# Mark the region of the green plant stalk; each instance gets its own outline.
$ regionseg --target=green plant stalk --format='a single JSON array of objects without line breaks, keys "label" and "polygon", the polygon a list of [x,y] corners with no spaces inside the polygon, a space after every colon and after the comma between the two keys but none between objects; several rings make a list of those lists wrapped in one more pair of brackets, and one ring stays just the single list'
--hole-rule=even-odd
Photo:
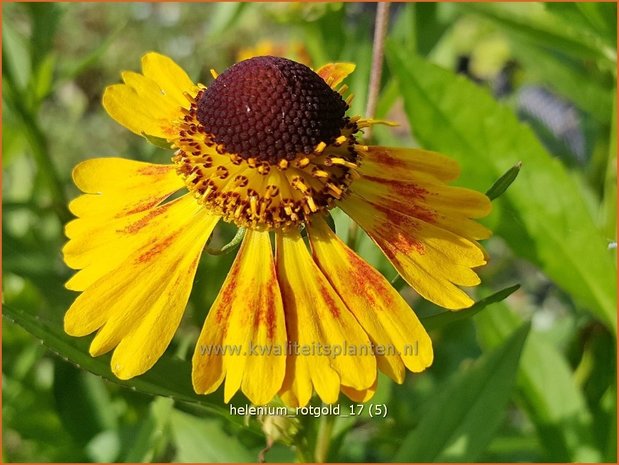
[{"label": "green plant stalk", "polygon": [[322,463],[326,462],[328,457],[333,429],[336,417],[331,415],[325,415],[320,418],[320,423],[316,441],[315,454],[315,461],[318,463]]},{"label": "green plant stalk", "polygon": [[[384,57],[385,40],[388,28],[390,2],[379,2],[377,7],[372,55],[372,63],[365,117],[369,119],[374,118],[378,102]],[[348,235],[348,245],[351,249],[355,250],[357,244],[358,226],[353,220],[350,224]],[[364,137],[365,141],[370,142],[372,135],[372,128],[371,126],[366,129]]]},{"label": "green plant stalk", "polygon": [[313,463],[313,460],[311,460],[311,452],[306,449],[308,449],[304,439],[295,440],[296,459],[298,463]]}]

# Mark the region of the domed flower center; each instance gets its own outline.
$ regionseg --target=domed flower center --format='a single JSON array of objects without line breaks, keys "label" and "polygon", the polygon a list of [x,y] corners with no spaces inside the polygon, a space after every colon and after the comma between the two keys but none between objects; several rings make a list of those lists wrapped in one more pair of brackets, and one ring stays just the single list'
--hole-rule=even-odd
[{"label": "domed flower center", "polygon": [[252,158],[260,162],[275,164],[282,160],[292,160],[300,154],[310,155],[319,143],[329,144],[340,135],[347,122],[345,115],[348,106],[339,93],[335,91],[319,76],[306,66],[287,59],[269,56],[250,58],[236,64],[217,77],[213,83],[199,95],[197,103],[197,119],[214,142],[223,146],[226,152],[236,154],[245,160]]},{"label": "domed flower center", "polygon": [[182,109],[183,116],[176,122],[178,133],[172,140],[176,151],[173,160],[188,189],[205,208],[227,221],[243,227],[260,230],[285,230],[298,228],[301,223],[311,221],[312,216],[331,209],[347,195],[366,147],[357,143],[356,134],[369,123],[357,117],[347,117],[345,113],[353,96],[342,98],[348,87],[344,84],[337,89],[332,78],[324,78],[302,65],[285,59],[268,56],[253,58],[236,64],[216,78],[210,87],[201,89],[194,95],[186,94],[191,106]]}]

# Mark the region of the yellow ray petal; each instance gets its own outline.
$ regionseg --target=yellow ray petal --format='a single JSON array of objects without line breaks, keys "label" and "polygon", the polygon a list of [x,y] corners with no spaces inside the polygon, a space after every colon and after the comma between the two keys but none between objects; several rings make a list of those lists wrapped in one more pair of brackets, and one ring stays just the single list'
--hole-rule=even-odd
[{"label": "yellow ray petal", "polygon": [[71,290],[83,290],[102,276],[116,267],[136,248],[157,238],[162,228],[174,225],[177,210],[184,215],[192,215],[199,206],[189,195],[181,202],[171,202],[161,206],[161,202],[179,188],[179,179],[172,166],[150,164],[118,159],[96,159],[81,163],[74,171],[74,180],[80,189],[91,193],[79,197],[70,204],[71,211],[81,217],[66,224],[65,233],[70,239],[63,249],[64,259],[68,266],[82,270],[65,284]]},{"label": "yellow ray petal", "polygon": [[170,58],[155,52],[149,52],[142,57],[142,70],[144,75],[154,81],[159,87],[162,93],[173,98],[177,105],[187,108],[189,107],[187,100],[182,93],[186,92],[192,94],[195,92],[195,85],[184,70]]},{"label": "yellow ray petal", "polygon": [[460,170],[458,163],[454,160],[438,153],[421,149],[399,148],[376,146],[370,146],[367,151],[362,152],[363,160],[360,170],[361,174],[374,173],[383,173],[384,177],[397,180],[414,179],[420,174],[432,177],[439,180],[446,181],[454,180],[459,176]]},{"label": "yellow ray petal", "polygon": [[334,89],[350,74],[353,72],[356,66],[352,63],[330,63],[320,67],[316,72],[320,76]]},{"label": "yellow ray petal", "polygon": [[[156,215],[151,215],[150,220],[139,233],[124,237],[120,240],[111,240],[88,252],[93,258],[85,269],[78,272],[68,283],[74,282],[76,286],[67,286],[73,290],[90,291],[81,294],[65,316],[65,330],[72,335],[81,336],[89,334],[103,325],[107,320],[110,306],[98,307],[94,305],[80,305],[81,301],[96,298],[91,289],[93,285],[101,286],[103,278],[123,267],[127,263],[133,270],[136,260],[141,257],[145,266],[149,257],[155,258],[165,252],[177,238],[186,236],[185,232],[195,219],[208,222],[209,226],[205,232],[207,238],[218,218],[207,214],[205,210],[199,206],[191,196],[185,196],[155,209]],[[131,278],[120,286],[130,291],[134,287]],[[101,227],[102,231],[113,235],[115,231],[109,232],[115,226],[108,224],[109,228]],[[86,245],[89,238],[84,237],[79,239]],[[100,237],[92,237],[92,241],[97,241]],[[78,254],[75,259],[83,259]],[[135,292],[141,291],[135,287]],[[79,311],[72,308],[79,307]]]},{"label": "yellow ray petal", "polygon": [[432,363],[433,353],[431,340],[415,314],[405,301],[383,276],[343,243],[320,217],[315,217],[309,231],[314,259],[377,348],[379,368],[400,384],[404,377],[402,362],[413,372],[420,372]]},{"label": "yellow ray petal", "polygon": [[[195,390],[200,393],[210,393],[216,389],[226,377],[225,394],[226,403],[240,388],[253,404],[261,405],[271,401],[281,387],[284,377],[286,358],[286,335],[283,306],[272,255],[269,233],[249,230],[223,286],[206,319],[193,356],[193,382]],[[222,354],[223,349],[228,353]]]},{"label": "yellow ray petal", "polygon": [[374,385],[367,389],[363,390],[356,390],[350,387],[342,386],[342,393],[346,395],[350,399],[354,402],[363,403],[368,402],[374,395],[376,391],[377,384],[375,381]]},{"label": "yellow ray petal", "polygon": [[[341,384],[359,390],[368,389],[376,380],[376,361],[374,356],[358,355],[364,347],[367,352],[370,346],[369,338],[312,259],[301,236],[297,232],[286,234],[277,233],[277,270],[284,303],[289,344],[297,344],[289,358],[286,376],[281,392],[282,399],[292,405],[306,405],[312,386],[324,402],[333,404],[337,399]],[[355,350],[357,355],[351,355],[351,350]]]},{"label": "yellow ray petal", "polygon": [[128,71],[123,71],[121,76],[126,86],[134,89],[141,99],[150,101],[150,110],[155,114],[169,115],[173,118],[178,113],[179,104],[170,98],[162,98],[162,91],[158,84],[152,79],[136,72]]},{"label": "yellow ray petal", "polygon": [[154,101],[135,89],[124,84],[116,84],[106,87],[103,95],[102,103],[108,114],[117,122],[138,135],[144,134],[165,139],[170,139],[175,135],[174,120],[181,116],[180,107],[172,113],[161,112],[157,102],[165,98],[161,95]]},{"label": "yellow ray petal", "polygon": [[414,201],[416,205],[424,205],[430,208],[448,213],[457,213],[470,218],[480,218],[488,215],[491,210],[491,203],[487,196],[479,192],[466,188],[449,186],[432,180],[428,178],[424,179],[417,175],[416,178],[402,178],[406,180],[386,179],[383,172],[370,174],[367,170],[361,177],[362,182],[355,186],[358,190],[362,188],[366,191],[389,195],[399,200],[403,203]]},{"label": "yellow ray petal", "polygon": [[178,130],[175,123],[177,119],[183,116],[181,108],[189,108],[189,102],[183,93],[193,96],[197,93],[197,88],[182,69],[169,58],[151,51],[142,58],[143,75],[133,72],[124,72],[122,76],[125,83],[109,86],[105,89],[102,101],[104,107],[110,116],[119,123],[139,135],[145,134],[170,140],[177,134]]},{"label": "yellow ray petal", "polygon": [[433,224],[474,241],[489,238],[492,232],[471,218],[486,216],[491,208],[490,200],[484,195],[469,189],[446,186],[438,183],[401,181],[374,176],[364,176],[355,181],[353,189],[356,194],[378,207],[399,212]]},{"label": "yellow ray petal", "polygon": [[[300,362],[295,355],[288,355],[286,363],[286,370],[282,388],[279,394],[284,404],[293,407],[306,406],[309,402],[313,393],[312,379],[309,372],[308,364]],[[337,399],[337,393],[333,392],[336,386],[339,386],[339,377],[331,368],[325,367],[325,371],[328,372],[328,375],[334,378],[329,384],[322,389],[323,395],[334,403]],[[287,328],[296,327],[297,323],[296,319],[291,321],[292,316],[286,316],[286,322]],[[294,352],[294,347],[289,339],[292,348],[290,352]],[[288,336],[292,336],[289,331]]]},{"label": "yellow ray petal", "polygon": [[410,217],[395,211],[382,209],[353,194],[339,205],[362,227],[380,248],[406,281],[425,298],[439,305],[452,310],[470,307],[474,301],[455,285],[472,286],[479,284],[479,278],[471,268],[486,264],[484,253],[476,243],[416,218]]},{"label": "yellow ray petal", "polygon": [[158,204],[164,199],[184,186],[184,182],[176,173],[176,167],[172,165],[164,165],[141,162],[119,158],[96,158],[79,163],[74,169],[72,175],[76,186],[85,193],[94,195],[78,197],[70,203],[71,212],[81,218],[91,216],[99,218],[103,215],[107,218],[118,217],[147,210]]},{"label": "yellow ray petal", "polygon": [[168,204],[168,215],[155,227],[151,225],[149,240],[135,242],[131,251],[111,269],[88,284],[65,315],[65,330],[69,335],[82,336],[100,329],[91,345],[91,355],[99,355],[117,346],[112,359],[112,370],[120,379],[127,379],[143,373],[151,367],[166,349],[178,325],[188,299],[198,261],[203,247],[219,218],[210,215],[190,197],[186,196]]}]

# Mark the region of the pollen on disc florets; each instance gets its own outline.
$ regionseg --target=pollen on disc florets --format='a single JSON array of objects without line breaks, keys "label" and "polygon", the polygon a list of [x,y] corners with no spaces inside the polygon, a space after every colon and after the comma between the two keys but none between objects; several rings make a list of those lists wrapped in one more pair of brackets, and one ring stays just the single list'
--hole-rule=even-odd
[{"label": "pollen on disc florets", "polygon": [[217,77],[213,83],[199,96],[197,118],[216,143],[223,145],[227,152],[237,154],[244,159],[253,158],[274,163],[282,159],[293,160],[299,153],[310,154],[320,141],[329,143],[339,135],[346,122],[345,113],[348,106],[340,94],[332,89],[322,78],[306,66],[284,58],[268,56],[261,56],[239,62]]},{"label": "pollen on disc florets", "polygon": [[191,104],[177,124],[178,133],[172,140],[177,150],[173,160],[188,189],[206,209],[239,226],[262,230],[284,230],[298,227],[300,223],[311,221],[312,215],[331,208],[346,195],[365,147],[358,145],[355,136],[363,122],[357,117],[349,118],[344,115],[352,96],[343,101],[342,94],[347,91],[345,84],[336,91],[317,74],[306,67],[292,61],[273,57],[257,57],[237,64],[219,76],[209,88],[202,87],[194,96],[186,94]]}]

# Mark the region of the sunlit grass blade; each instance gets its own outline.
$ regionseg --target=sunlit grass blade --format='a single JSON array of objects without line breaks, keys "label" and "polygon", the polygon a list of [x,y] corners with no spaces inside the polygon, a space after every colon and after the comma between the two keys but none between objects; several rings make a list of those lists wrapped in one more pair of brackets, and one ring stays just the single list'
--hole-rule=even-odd
[{"label": "sunlit grass blade", "polygon": [[[529,336],[523,352],[517,380],[520,394],[517,398],[526,409],[532,422],[536,426],[540,441],[547,454],[547,459],[569,462],[597,462],[603,460],[595,444],[596,439],[593,435],[592,418],[581,390],[577,384],[567,360],[544,336],[537,332],[532,332]],[[504,343],[514,329],[522,325],[522,319],[503,304],[498,304],[493,312],[485,312],[476,319],[479,337],[484,348],[492,349]]]},{"label": "sunlit grass blade", "polygon": [[395,457],[395,462],[473,462],[479,459],[491,440],[505,415],[505,409],[511,396],[520,359],[521,352],[529,331],[530,325],[523,325],[509,337],[507,341],[494,351],[485,355],[473,366],[457,375],[443,390],[432,397],[427,406],[418,426],[406,435],[398,452]]},{"label": "sunlit grass blade", "polygon": [[520,288],[519,284],[503,289],[480,300],[467,309],[456,312],[448,311],[435,315],[421,319],[424,326],[427,330],[436,329],[448,324],[464,319],[472,317],[490,305],[504,300]]}]

